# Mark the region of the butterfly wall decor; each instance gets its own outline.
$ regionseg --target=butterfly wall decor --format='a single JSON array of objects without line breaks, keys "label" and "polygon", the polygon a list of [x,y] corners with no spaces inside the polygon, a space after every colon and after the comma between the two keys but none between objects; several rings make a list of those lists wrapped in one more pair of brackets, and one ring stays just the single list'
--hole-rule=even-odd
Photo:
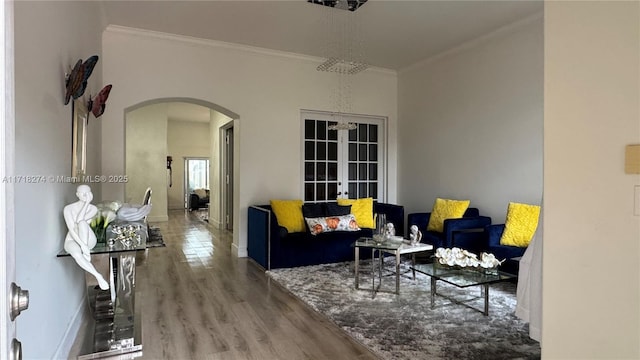
[{"label": "butterfly wall decor", "polygon": [[112,84],[106,85],[92,100],[89,96],[88,106],[88,110],[93,113],[96,118],[100,117],[104,112],[106,105],[106,101],[112,88]]},{"label": "butterfly wall decor", "polygon": [[84,62],[80,58],[69,75],[66,77],[65,82],[66,91],[65,92],[65,100],[64,104],[67,105],[71,98],[76,99],[83,95],[87,85],[87,81],[93,70],[98,60],[99,56],[95,55],[90,57]]}]

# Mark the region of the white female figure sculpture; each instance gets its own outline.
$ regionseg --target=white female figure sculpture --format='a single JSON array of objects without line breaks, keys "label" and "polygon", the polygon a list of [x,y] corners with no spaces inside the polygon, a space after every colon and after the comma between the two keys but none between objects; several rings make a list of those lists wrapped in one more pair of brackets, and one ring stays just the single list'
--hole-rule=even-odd
[{"label": "white female figure sculpture", "polygon": [[95,268],[91,262],[91,256],[90,251],[96,244],[97,240],[95,235],[89,224],[98,211],[97,207],[90,202],[93,200],[93,195],[89,186],[85,185],[79,185],[76,194],[79,200],[64,207],[63,213],[68,232],[65,238],[64,246],[64,250],[72,256],[80,267],[92,275],[96,278],[101,289],[105,290],[109,289],[109,284]]}]

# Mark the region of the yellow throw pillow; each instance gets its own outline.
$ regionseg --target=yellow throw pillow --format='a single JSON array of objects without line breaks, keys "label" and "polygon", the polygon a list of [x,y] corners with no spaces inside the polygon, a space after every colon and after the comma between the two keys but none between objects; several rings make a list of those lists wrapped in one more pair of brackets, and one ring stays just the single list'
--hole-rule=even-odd
[{"label": "yellow throw pillow", "polygon": [[429,222],[427,227],[427,231],[443,232],[444,219],[451,219],[462,218],[470,204],[470,200],[453,200],[436,198],[430,217]]},{"label": "yellow throw pillow", "polygon": [[285,227],[288,232],[306,232],[306,227],[302,212],[303,200],[271,200],[270,203],[277,219],[279,225]]},{"label": "yellow throw pillow", "polygon": [[509,202],[508,209],[505,225],[505,229],[500,240],[500,244],[519,247],[527,247],[529,244],[537,228],[540,212],[540,206]]},{"label": "yellow throw pillow", "polygon": [[351,205],[351,213],[355,215],[356,221],[360,228],[365,228],[374,229],[375,227],[374,217],[373,210],[373,198],[349,199],[337,198],[337,204],[343,206],[347,205]]}]

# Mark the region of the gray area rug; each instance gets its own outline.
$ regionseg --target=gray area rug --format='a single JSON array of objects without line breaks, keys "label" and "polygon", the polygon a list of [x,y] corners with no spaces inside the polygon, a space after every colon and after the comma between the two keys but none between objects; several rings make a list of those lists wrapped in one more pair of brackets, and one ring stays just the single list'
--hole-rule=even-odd
[{"label": "gray area rug", "polygon": [[[381,289],[388,292],[378,292],[373,299],[371,290],[362,290],[363,286],[371,289],[371,272],[363,273],[370,268],[370,263],[362,261],[360,276],[360,290],[355,290],[353,262],[331,264],[266,271],[269,276],[316,311],[326,316],[352,337],[369,348],[383,359],[540,359],[540,344],[528,337],[528,325],[517,318],[514,314],[516,303],[516,283],[498,283],[490,286],[489,316],[463,305],[454,303],[443,297],[437,296],[434,309],[430,308],[430,297],[429,276],[416,273],[416,281],[407,273],[401,276],[400,295],[395,295],[395,276],[384,276]],[[462,300],[480,296],[480,287],[461,289],[438,281],[438,292]],[[478,309],[482,309],[485,301],[481,298],[465,303]],[[387,266],[394,261],[386,261]],[[403,265],[404,272],[409,269]]]},{"label": "gray area rug", "polygon": [[166,246],[164,242],[163,237],[159,228],[157,227],[150,227],[148,230],[148,237],[146,245],[147,248],[160,247],[164,247]]}]

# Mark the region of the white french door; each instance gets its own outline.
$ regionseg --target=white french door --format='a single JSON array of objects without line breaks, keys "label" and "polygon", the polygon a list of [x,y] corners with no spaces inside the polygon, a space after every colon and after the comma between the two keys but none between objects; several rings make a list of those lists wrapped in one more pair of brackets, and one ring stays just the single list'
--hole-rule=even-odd
[{"label": "white french door", "polygon": [[[319,202],[331,201],[337,198],[348,198],[352,199],[370,197],[380,201],[385,201],[384,181],[386,176],[386,168],[384,160],[386,156],[385,118],[351,115],[338,115],[330,113],[303,111],[301,115],[302,121],[302,177],[303,181],[302,190],[304,201]],[[330,126],[339,123],[355,123],[355,129],[347,130],[330,130]]]}]

